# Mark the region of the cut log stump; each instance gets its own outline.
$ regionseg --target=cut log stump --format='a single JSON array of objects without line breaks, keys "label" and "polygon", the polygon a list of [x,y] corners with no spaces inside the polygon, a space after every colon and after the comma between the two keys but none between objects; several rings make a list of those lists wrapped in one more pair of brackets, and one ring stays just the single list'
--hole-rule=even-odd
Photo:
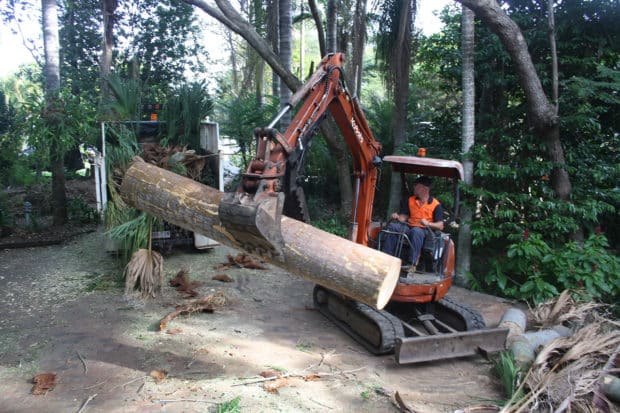
[{"label": "cut log stump", "polygon": [[[284,244],[281,260],[271,259],[271,263],[284,269],[295,275],[340,293],[357,301],[382,309],[388,302],[397,283],[400,270],[400,260],[384,253],[339,237],[288,217],[282,217],[281,228]],[[224,193],[205,185],[143,161],[137,158],[125,174],[121,188],[123,200],[132,206],[180,227],[203,235],[232,247],[242,249],[218,219],[218,207]]]}]

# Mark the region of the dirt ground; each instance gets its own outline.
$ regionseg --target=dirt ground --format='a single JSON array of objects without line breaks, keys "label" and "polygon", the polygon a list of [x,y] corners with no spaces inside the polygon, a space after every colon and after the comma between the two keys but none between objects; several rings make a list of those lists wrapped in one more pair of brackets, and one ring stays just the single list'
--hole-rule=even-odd
[{"label": "dirt ground", "polygon": [[[269,265],[268,270],[233,269],[217,271],[213,268],[238,251],[220,246],[209,252],[177,251],[164,259],[166,283],[161,295],[152,300],[124,299],[121,287],[111,281],[122,271],[103,247],[104,235],[99,231],[77,237],[61,245],[0,251],[0,378],[0,412],[205,412],[226,411],[224,403],[238,398],[240,412],[396,412],[388,394],[398,391],[404,401],[417,412],[450,412],[501,398],[501,391],[491,372],[492,364],[479,357],[403,366],[396,365],[393,356],[376,357],[371,355],[312,308],[312,284]],[[191,280],[200,281],[199,294],[223,292],[229,304],[213,313],[192,314],[174,319],[167,326],[177,334],[158,332],[159,321],[184,299],[166,282],[183,267],[188,268]],[[495,325],[511,303],[454,287],[450,294],[478,308],[489,325]],[[274,369],[291,375],[274,394],[266,390],[263,383],[243,384],[260,378],[259,373]],[[57,373],[57,385],[45,395],[31,395],[33,375],[48,372]],[[154,369],[167,371],[168,377],[158,384],[149,374]],[[228,284],[211,279],[222,272],[234,280]],[[330,375],[306,381],[302,377],[324,372]]]}]

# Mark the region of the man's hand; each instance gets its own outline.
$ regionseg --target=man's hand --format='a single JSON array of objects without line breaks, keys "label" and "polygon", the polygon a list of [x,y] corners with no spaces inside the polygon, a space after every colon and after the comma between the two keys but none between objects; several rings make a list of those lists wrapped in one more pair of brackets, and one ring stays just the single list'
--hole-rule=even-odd
[{"label": "man's hand", "polygon": [[420,220],[420,223],[425,226],[430,227],[431,227],[431,222],[423,218],[423,219]]},{"label": "man's hand", "polygon": [[391,219],[398,220],[399,218],[399,214],[395,212],[395,214],[394,212],[391,216]]}]

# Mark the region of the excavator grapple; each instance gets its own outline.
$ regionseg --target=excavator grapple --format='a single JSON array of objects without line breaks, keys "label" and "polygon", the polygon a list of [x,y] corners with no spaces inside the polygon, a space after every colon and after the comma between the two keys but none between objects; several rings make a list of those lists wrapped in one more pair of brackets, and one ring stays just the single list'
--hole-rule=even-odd
[{"label": "excavator grapple", "polygon": [[284,244],[282,237],[280,224],[284,200],[284,193],[279,193],[264,197],[257,202],[250,196],[244,193],[227,193],[219,204],[218,215],[223,226],[239,245],[246,250],[261,256],[281,256],[282,249]]}]

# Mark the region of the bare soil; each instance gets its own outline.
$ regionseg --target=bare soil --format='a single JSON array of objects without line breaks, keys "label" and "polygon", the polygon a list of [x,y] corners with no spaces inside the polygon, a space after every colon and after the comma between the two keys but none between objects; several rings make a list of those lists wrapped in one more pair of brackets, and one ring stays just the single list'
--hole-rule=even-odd
[{"label": "bare soil", "polygon": [[[270,265],[266,271],[235,268],[220,270],[213,269],[238,252],[224,246],[206,252],[177,250],[164,259],[166,284],[160,295],[151,300],[125,299],[118,278],[123,271],[103,247],[104,235],[98,231],[78,236],[63,244],[33,248],[0,250],[0,265],[0,412],[213,412],[238,396],[240,412],[398,412],[388,396],[397,390],[404,401],[416,412],[448,412],[502,398],[501,390],[491,372],[493,364],[479,357],[403,366],[397,365],[392,356],[374,357],[312,308],[312,284]],[[228,298],[228,304],[212,313],[198,313],[176,318],[167,325],[170,334],[158,331],[160,320],[185,299],[166,282],[184,267],[189,270],[190,278],[201,283],[197,289],[201,295],[220,291]],[[459,300],[478,308],[490,326],[495,325],[511,303],[454,287],[450,294]],[[33,375],[50,372],[57,374],[56,388],[44,395],[31,395]],[[243,384],[247,381],[263,379],[258,375],[267,369],[294,375],[276,383],[282,386],[272,393],[266,390],[263,383]],[[153,370],[166,370],[167,378],[159,383],[148,374]],[[227,274],[234,282],[225,283],[211,279],[215,274]],[[319,378],[311,376],[318,373],[330,373]]]}]

